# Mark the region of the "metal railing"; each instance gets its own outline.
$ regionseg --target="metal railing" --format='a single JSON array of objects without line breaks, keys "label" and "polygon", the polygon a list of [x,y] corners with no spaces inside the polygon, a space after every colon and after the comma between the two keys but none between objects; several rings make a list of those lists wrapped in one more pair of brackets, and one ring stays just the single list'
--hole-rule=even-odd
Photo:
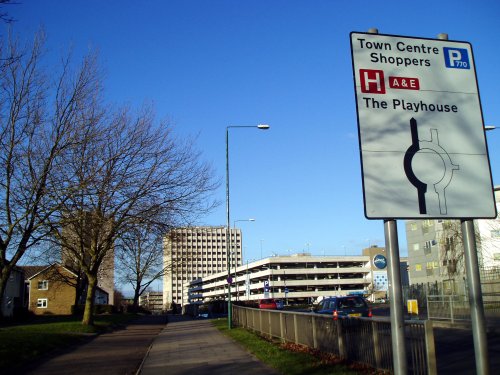
[{"label": "metal railing", "polygon": [[[466,296],[462,295],[429,295],[427,298],[427,313],[428,319],[451,321],[451,323],[455,323],[456,321],[469,322],[471,321],[470,305]],[[485,293],[483,296],[483,303],[485,314],[487,320],[494,318],[500,318],[500,293]]]},{"label": "metal railing", "polygon": [[[306,346],[324,352],[333,354],[347,360],[362,363],[374,368],[391,371],[393,365],[390,321],[386,319],[354,318],[333,320],[331,316],[308,313],[303,313],[286,311],[264,310],[239,306],[233,306],[233,324],[258,332],[262,335],[278,339],[284,342],[289,342]],[[405,336],[407,343],[408,373],[422,375],[427,374],[432,375],[437,373],[432,325],[431,321],[405,321]]]}]

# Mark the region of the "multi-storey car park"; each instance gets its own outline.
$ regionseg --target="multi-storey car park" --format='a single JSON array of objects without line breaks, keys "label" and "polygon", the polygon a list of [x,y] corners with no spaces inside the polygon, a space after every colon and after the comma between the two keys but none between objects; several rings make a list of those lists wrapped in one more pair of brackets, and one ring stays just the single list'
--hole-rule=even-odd
[{"label": "multi-storey car park", "polygon": [[[255,301],[266,298],[284,299],[288,304],[309,303],[319,297],[353,294],[370,294],[369,287],[371,283],[372,270],[369,256],[312,256],[306,253],[286,256],[275,256],[239,266],[231,270],[231,300],[236,301]],[[198,278],[189,284],[189,303],[199,304],[213,300],[226,300],[228,289],[228,276],[227,271]]]}]

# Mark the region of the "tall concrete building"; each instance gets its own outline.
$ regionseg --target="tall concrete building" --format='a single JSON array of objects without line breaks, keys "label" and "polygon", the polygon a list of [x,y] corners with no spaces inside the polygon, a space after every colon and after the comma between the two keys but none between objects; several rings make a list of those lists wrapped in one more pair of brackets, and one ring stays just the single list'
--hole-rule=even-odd
[{"label": "tall concrete building", "polygon": [[[464,263],[461,226],[460,221],[454,220],[437,219],[435,220],[428,219],[424,220],[406,220],[406,233],[408,249],[409,271],[410,283],[445,282],[459,275],[463,278]],[[500,220],[498,215],[496,219],[484,219],[474,220],[479,263],[482,269],[500,268]],[[497,208],[497,212],[500,211],[500,188],[498,185],[495,189],[495,197]]]},{"label": "tall concrete building", "polygon": [[227,227],[187,227],[173,229],[164,237],[164,250],[163,265],[169,269],[163,279],[163,302],[165,307],[169,307],[172,302],[183,305],[188,303],[188,287],[191,281],[217,273],[227,271],[227,260],[228,254],[231,261],[231,268],[242,265],[242,237],[240,229],[230,229],[230,246],[227,246]]},{"label": "tall concrete building", "polygon": [[[62,222],[62,235],[61,240],[62,244],[62,252],[61,257],[62,264],[73,272],[79,275],[83,275],[83,271],[79,262],[75,254],[79,254],[80,258],[84,254],[85,259],[90,259],[88,254],[91,244],[91,238],[97,235],[104,236],[107,228],[109,228],[110,221],[101,219],[95,213],[85,212],[79,215],[75,213],[75,217],[70,216],[71,219]],[[97,286],[107,292],[109,297],[108,304],[114,305],[114,245],[105,255],[98,270],[97,281]]]}]

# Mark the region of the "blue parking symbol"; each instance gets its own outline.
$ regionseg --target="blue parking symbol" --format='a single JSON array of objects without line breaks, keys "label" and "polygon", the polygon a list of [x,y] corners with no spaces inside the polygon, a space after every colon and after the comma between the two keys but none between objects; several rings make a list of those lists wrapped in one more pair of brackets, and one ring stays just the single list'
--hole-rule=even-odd
[{"label": "blue parking symbol", "polygon": [[470,65],[468,53],[467,49],[457,48],[443,47],[443,51],[445,60],[445,64],[447,68],[464,69],[470,69]]}]

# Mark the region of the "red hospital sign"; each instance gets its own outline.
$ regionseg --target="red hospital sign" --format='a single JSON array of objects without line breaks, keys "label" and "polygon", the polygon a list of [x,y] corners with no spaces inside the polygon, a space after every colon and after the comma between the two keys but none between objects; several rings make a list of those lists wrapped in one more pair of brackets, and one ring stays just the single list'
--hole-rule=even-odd
[{"label": "red hospital sign", "polygon": [[386,92],[385,87],[384,76],[384,72],[381,70],[361,69],[359,70],[360,76],[361,88],[361,92],[364,93],[385,94]]},{"label": "red hospital sign", "polygon": [[417,90],[419,90],[420,89],[419,82],[418,78],[399,77],[395,77],[391,76],[390,78],[389,76],[389,87],[395,89]]}]

